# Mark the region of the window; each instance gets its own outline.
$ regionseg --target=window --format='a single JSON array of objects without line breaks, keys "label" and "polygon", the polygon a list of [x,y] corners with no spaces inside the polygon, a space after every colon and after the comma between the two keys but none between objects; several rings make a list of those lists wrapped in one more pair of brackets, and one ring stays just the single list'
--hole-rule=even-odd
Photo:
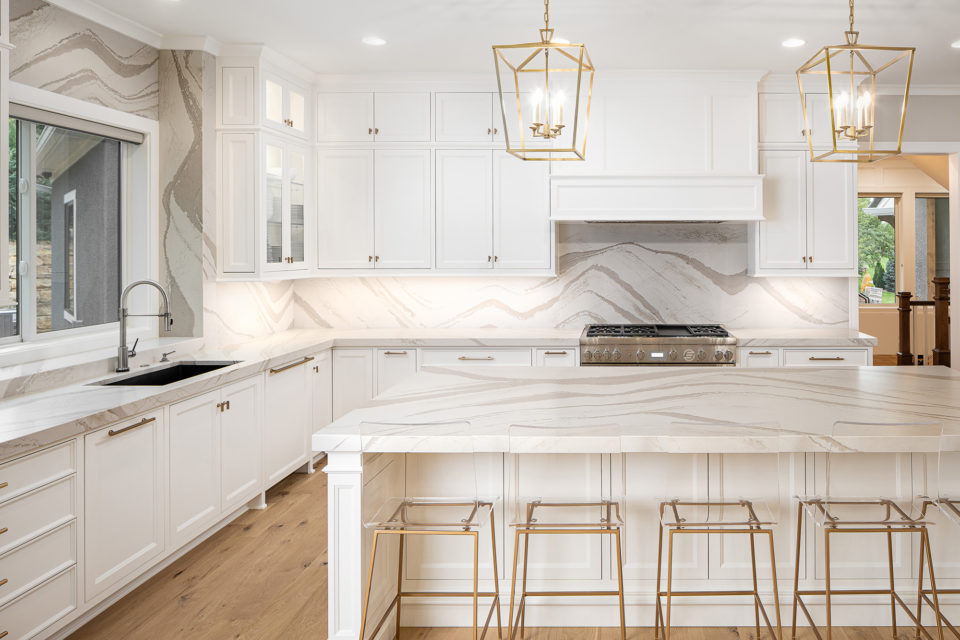
[{"label": "window", "polygon": [[858,200],[858,271],[860,275],[860,287],[861,304],[895,304],[895,294],[897,290],[896,229],[897,212],[899,208],[899,198],[886,196],[876,197],[865,197],[861,196]]},{"label": "window", "polygon": [[122,269],[121,190],[123,142],[112,138],[12,117],[9,122],[10,150],[9,156],[10,188],[7,252],[9,274],[0,293],[0,338],[7,340],[28,340],[36,336],[98,326],[117,322]]}]

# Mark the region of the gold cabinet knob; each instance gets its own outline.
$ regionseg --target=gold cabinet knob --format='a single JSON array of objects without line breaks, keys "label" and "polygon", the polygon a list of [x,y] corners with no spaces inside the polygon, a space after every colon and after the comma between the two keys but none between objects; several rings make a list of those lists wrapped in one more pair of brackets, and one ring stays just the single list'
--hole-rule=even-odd
[{"label": "gold cabinet knob", "polygon": [[498,130],[497,128],[493,128],[493,134],[496,135],[498,134]]},{"label": "gold cabinet knob", "polygon": [[373,256],[368,256],[368,262],[373,262]]},{"label": "gold cabinet knob", "polygon": [[375,262],[379,262],[380,261],[380,257],[379,256],[375,256],[374,259]]},{"label": "gold cabinet knob", "polygon": [[379,128],[375,128],[374,131],[375,134],[379,135]]},{"label": "gold cabinet knob", "polygon": [[490,135],[492,131],[492,129],[490,128],[487,129],[487,134]]},{"label": "gold cabinet knob", "polygon": [[373,133],[373,128],[368,128],[368,135],[372,135]]},{"label": "gold cabinet knob", "polygon": [[492,256],[488,256],[488,263],[492,261]]}]

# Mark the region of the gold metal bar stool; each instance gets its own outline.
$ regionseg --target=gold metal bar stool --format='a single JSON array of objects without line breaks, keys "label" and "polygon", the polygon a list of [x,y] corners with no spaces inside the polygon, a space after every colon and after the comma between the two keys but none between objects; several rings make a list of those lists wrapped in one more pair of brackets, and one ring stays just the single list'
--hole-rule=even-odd
[{"label": "gold metal bar stool", "polygon": [[[880,497],[839,487],[838,479],[843,473],[845,458],[849,460],[851,455],[895,453],[897,448],[892,444],[904,438],[940,438],[940,424],[924,423],[864,423],[839,421],[834,424],[829,439],[815,436],[806,439],[816,444],[814,450],[825,450],[823,490],[808,496],[798,496],[798,524],[792,619],[792,638],[796,638],[798,611],[802,611],[817,640],[824,640],[804,600],[807,596],[824,596],[826,611],[826,639],[832,640],[832,602],[836,596],[887,595],[890,599],[892,639],[898,639],[897,622],[898,607],[904,611],[915,627],[916,635],[932,640],[934,636],[920,623],[920,602],[923,598],[923,566],[927,567],[929,574],[931,605],[935,612],[938,639],[943,640],[942,620],[930,549],[928,525],[932,524],[926,517],[923,501],[911,496]],[[885,589],[837,589],[832,587],[831,540],[840,535],[880,535],[886,540],[889,586]],[[893,545],[894,535],[919,534],[921,554],[918,606],[915,614],[896,590]],[[824,560],[824,589],[801,589],[799,585],[800,561],[800,542],[807,517],[812,519],[823,536]]]},{"label": "gold metal bar stool", "polygon": [[[364,522],[364,526],[373,530],[373,540],[359,635],[360,640],[376,637],[392,611],[396,610],[395,637],[399,640],[401,604],[404,598],[417,597],[472,598],[472,639],[478,640],[478,607],[480,598],[493,598],[479,637],[485,638],[492,616],[496,613],[498,637],[502,640],[494,510],[499,498],[480,497],[477,490],[477,468],[470,425],[466,422],[424,423],[385,423],[363,422],[361,426],[361,451],[366,452],[390,453],[378,447],[377,437],[383,435],[402,436],[405,431],[415,429],[418,435],[429,434],[433,442],[442,441],[444,446],[437,448],[447,454],[464,454],[469,460],[464,469],[474,484],[466,496],[442,497],[410,497],[405,490],[403,497],[390,497],[383,502],[373,517]],[[403,590],[404,541],[411,537],[426,539],[437,536],[472,538],[472,590],[463,592],[407,591]],[[366,631],[378,549],[381,539],[398,538],[396,594],[368,637]],[[479,591],[479,553],[480,533],[488,523],[490,528],[493,577],[493,591]],[[402,486],[408,486],[405,477]],[[407,455],[396,451],[394,455]]]},{"label": "gold metal bar stool", "polygon": [[[782,629],[773,530],[776,522],[765,500],[750,498],[683,499],[674,498],[661,501],[659,505],[660,523],[658,542],[658,556],[654,639],[670,640],[672,604],[675,597],[750,597],[753,601],[756,638],[761,636],[761,618],[767,631],[774,640],[782,640]],[[748,536],[753,589],[733,590],[688,590],[678,591],[673,588],[673,563],[675,538],[685,535],[726,536],[735,535]],[[672,423],[669,430],[669,450],[678,453],[704,453],[721,451],[732,454],[772,454],[777,456],[776,477],[764,486],[776,488],[770,499],[779,500],[780,439],[778,426],[722,423]],[[766,538],[769,550],[774,616],[774,624],[760,595],[758,575],[756,537]],[[665,531],[667,539],[666,590],[662,588],[662,568]]]},{"label": "gold metal bar stool", "polygon": [[[937,496],[932,498],[924,497],[924,507],[934,506],[945,521],[944,526],[950,528],[954,537],[958,533],[957,529],[960,525],[960,423],[943,424],[939,445],[937,479]],[[923,588],[923,558],[930,552],[928,536],[927,543],[921,544],[918,604],[918,619],[922,616],[922,605],[926,604],[937,612],[939,603],[933,600],[934,595],[960,595],[960,588],[937,588],[935,593],[933,587]],[[942,623],[956,638],[960,639],[960,631],[941,610],[940,617]]]},{"label": "gold metal bar stool", "polygon": [[[509,430],[509,452],[513,454],[514,476],[514,515],[509,524],[514,530],[514,550],[509,617],[510,640],[524,637],[527,602],[528,597],[608,596],[618,598],[621,640],[626,638],[621,542],[622,518],[622,498],[612,497],[608,487],[597,497],[554,495],[554,491],[535,496],[524,496],[521,469],[525,455],[541,453],[558,454],[581,454],[587,450],[620,457],[620,426],[608,424],[554,424],[545,422],[531,425],[510,425]],[[616,555],[617,590],[575,591],[529,590],[527,586],[528,576],[528,562],[531,540],[540,536],[600,536],[612,539]],[[520,579],[519,602],[517,585],[521,540],[523,553],[522,573]]]}]

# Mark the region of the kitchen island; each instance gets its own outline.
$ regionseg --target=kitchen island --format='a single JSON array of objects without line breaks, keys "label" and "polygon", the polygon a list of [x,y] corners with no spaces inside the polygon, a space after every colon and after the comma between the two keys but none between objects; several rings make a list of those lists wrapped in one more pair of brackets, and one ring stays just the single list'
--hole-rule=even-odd
[{"label": "kitchen island", "polygon": [[[465,451],[476,451],[479,493],[504,497],[495,509],[502,598],[508,599],[513,537],[505,535],[514,496],[558,489],[587,498],[607,493],[625,496],[624,576],[627,593],[628,625],[651,626],[657,558],[657,500],[666,497],[752,497],[766,500],[777,520],[776,539],[782,606],[788,611],[796,540],[795,496],[824,490],[823,458],[834,422],[903,423],[955,423],[960,420],[960,375],[942,367],[842,367],[791,369],[679,368],[450,368],[428,368],[313,435],[313,449],[328,453],[330,581],[330,638],[358,637],[362,591],[371,538],[361,525],[384,498],[403,494],[429,496],[474,485],[466,476]],[[848,477],[832,477],[833,486],[895,497],[936,491],[938,437],[919,437],[907,426],[882,438],[847,439],[841,444],[856,457]],[[538,588],[558,590],[608,588],[614,578],[610,541],[555,540],[550,548],[531,552],[531,578]],[[750,580],[750,565],[743,553],[744,541],[691,539],[677,550],[677,588],[720,588]],[[407,547],[405,585],[412,591],[461,590],[469,576],[470,559],[455,547]],[[578,626],[618,622],[613,603],[565,598],[561,602],[542,599],[530,604],[527,625]],[[888,579],[886,548],[857,540],[835,550],[834,579],[849,585],[880,585]],[[752,619],[752,604],[690,598],[677,605],[677,624],[712,626],[741,624]],[[610,453],[607,442],[569,430],[559,437],[519,445],[508,440],[509,424],[619,425],[621,453]],[[470,620],[466,604],[427,599],[404,606],[404,626],[459,626]],[[951,587],[960,577],[957,531],[946,524],[931,532],[939,584]],[[835,605],[834,624],[870,624],[889,612],[889,599]],[[821,539],[810,529],[801,537],[801,585],[822,580]],[[438,436],[435,428],[386,429],[383,433],[360,423],[439,423],[468,421],[470,436]],[[895,571],[900,579],[915,575],[915,545],[904,537],[893,546]],[[675,438],[676,424],[726,424],[727,438]],[[736,425],[765,425],[784,434],[781,438],[737,437]],[[393,597],[390,580],[380,580],[373,600],[383,604]],[[492,566],[481,571],[481,591],[492,588]]]}]

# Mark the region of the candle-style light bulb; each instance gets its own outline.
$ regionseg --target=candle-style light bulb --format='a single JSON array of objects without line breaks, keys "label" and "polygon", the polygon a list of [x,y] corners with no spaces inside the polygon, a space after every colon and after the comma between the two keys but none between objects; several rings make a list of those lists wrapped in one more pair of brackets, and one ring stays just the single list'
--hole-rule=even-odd
[{"label": "candle-style light bulb", "polygon": [[872,99],[871,95],[869,91],[865,91],[861,96],[863,113],[862,116],[863,124],[864,128],[872,125],[870,118],[870,107]]},{"label": "candle-style light bulb", "polygon": [[838,98],[834,98],[835,123],[838,128],[845,126],[845,123],[847,111],[847,105],[849,98],[847,93],[843,92]]}]

